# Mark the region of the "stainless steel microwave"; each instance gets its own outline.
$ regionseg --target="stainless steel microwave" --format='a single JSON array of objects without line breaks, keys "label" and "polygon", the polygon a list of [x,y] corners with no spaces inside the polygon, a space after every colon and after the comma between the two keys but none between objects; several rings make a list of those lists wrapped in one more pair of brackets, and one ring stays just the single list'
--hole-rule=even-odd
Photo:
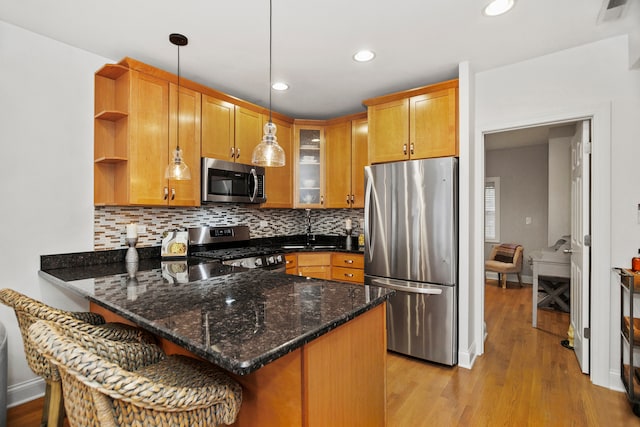
[{"label": "stainless steel microwave", "polygon": [[243,164],[208,158],[202,158],[202,175],[201,179],[202,197],[202,202],[221,202],[252,203],[257,204],[266,202],[264,183],[265,171],[264,167]]}]

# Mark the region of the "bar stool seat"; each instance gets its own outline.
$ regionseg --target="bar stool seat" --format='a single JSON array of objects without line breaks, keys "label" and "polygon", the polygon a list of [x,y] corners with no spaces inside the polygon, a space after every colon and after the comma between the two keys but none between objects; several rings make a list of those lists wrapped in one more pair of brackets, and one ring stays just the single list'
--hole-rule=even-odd
[{"label": "bar stool seat", "polygon": [[59,369],[63,384],[64,397],[70,424],[88,426],[209,426],[234,423],[242,401],[242,387],[213,364],[178,355],[167,356],[154,344],[118,342],[90,335],[76,329],[49,322],[40,321],[30,326],[29,335],[34,344]]},{"label": "bar stool seat", "polygon": [[72,312],[54,308],[11,289],[6,288],[0,290],[0,302],[14,309],[22,336],[24,349],[27,362],[32,371],[44,379],[46,387],[44,403],[40,426],[62,427],[64,419],[64,408],[60,378],[57,368],[48,361],[37,349],[29,339],[28,334],[28,328],[38,320],[47,320],[72,325],[88,333],[111,339],[138,342],[155,342],[155,337],[143,330],[122,324],[106,323],[103,317],[97,314],[89,312]]}]

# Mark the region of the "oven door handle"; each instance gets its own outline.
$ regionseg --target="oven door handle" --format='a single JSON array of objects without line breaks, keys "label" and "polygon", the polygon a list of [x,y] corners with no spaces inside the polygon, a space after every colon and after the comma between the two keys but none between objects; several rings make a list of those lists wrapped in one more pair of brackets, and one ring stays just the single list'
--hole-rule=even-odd
[{"label": "oven door handle", "polygon": [[250,176],[252,177],[253,181],[253,191],[252,195],[248,196],[250,197],[250,201],[253,202],[255,199],[257,194],[258,188],[258,181],[257,174],[255,168],[250,169]]}]

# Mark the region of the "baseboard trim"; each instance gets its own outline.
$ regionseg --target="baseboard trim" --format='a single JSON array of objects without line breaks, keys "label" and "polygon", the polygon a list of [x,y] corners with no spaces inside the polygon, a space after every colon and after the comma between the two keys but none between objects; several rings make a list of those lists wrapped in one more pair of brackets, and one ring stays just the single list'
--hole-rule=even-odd
[{"label": "baseboard trim", "polygon": [[9,386],[7,390],[7,407],[13,407],[44,396],[45,390],[45,383],[43,379],[38,377],[21,383]]},{"label": "baseboard trim", "polygon": [[[522,282],[528,284],[533,284],[533,276],[522,275],[521,278],[522,278]],[[492,272],[486,272],[486,278],[489,279],[494,280],[498,280],[498,273]],[[509,276],[516,277],[515,273],[509,273],[508,277],[507,275],[507,279],[509,282]]]},{"label": "baseboard trim", "polygon": [[475,349],[475,345],[471,345],[470,348],[465,351],[458,351],[458,366],[464,368],[468,369],[472,369],[474,363],[477,357],[477,353]]}]

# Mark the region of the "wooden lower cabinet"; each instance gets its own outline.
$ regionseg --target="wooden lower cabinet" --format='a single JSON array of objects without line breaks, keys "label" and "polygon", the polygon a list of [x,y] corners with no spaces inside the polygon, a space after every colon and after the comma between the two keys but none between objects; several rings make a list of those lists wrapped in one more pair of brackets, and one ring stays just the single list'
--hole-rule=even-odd
[{"label": "wooden lower cabinet", "polygon": [[355,253],[328,252],[322,253],[315,252],[311,253],[292,253],[286,255],[286,273],[308,277],[316,278],[360,284],[364,284],[364,255]]},{"label": "wooden lower cabinet", "polygon": [[[296,426],[310,427],[385,426],[387,417],[386,404],[386,304],[381,304],[337,328],[250,374],[242,376],[230,374],[243,386],[243,400],[239,414],[234,426],[267,427]],[[131,322],[91,302],[91,311],[102,314],[107,321]],[[179,353],[197,357],[173,343],[161,338],[161,346],[167,354]]]},{"label": "wooden lower cabinet", "polygon": [[298,253],[297,255],[298,275],[308,277],[316,278],[320,279],[331,280],[331,253],[327,252],[316,252],[312,253]]},{"label": "wooden lower cabinet", "polygon": [[331,269],[332,273],[331,280],[343,281],[360,284],[364,284],[364,257],[362,254],[342,253],[333,253],[331,257]]},{"label": "wooden lower cabinet", "polygon": [[297,275],[298,273],[297,258],[297,254],[286,254],[285,256],[286,274]]}]

